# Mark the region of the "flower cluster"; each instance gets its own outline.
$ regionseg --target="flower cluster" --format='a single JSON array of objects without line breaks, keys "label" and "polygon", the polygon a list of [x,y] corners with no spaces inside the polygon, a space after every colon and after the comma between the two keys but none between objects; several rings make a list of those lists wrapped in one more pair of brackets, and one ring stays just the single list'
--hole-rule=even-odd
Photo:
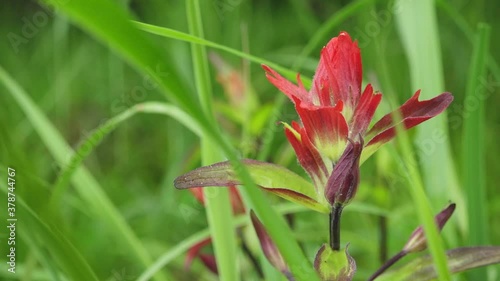
[{"label": "flower cluster", "polygon": [[[391,140],[395,135],[395,126],[401,121],[407,130],[437,115],[447,108],[453,99],[451,93],[444,93],[430,100],[418,101],[419,90],[395,113],[389,113],[367,130],[382,97],[369,83],[362,91],[362,68],[360,51],[357,45],[346,32],[341,32],[338,37],[333,38],[323,49],[310,91],[306,90],[297,74],[297,85],[288,81],[268,66],[264,66],[268,80],[286,95],[294,104],[302,124],[293,121],[291,125],[285,124],[285,133],[296,153],[300,163],[313,180],[318,199],[322,200],[323,196],[331,205],[348,203],[356,193],[359,180],[359,165],[383,144]],[[400,118],[399,122],[394,122],[395,118]]]}]

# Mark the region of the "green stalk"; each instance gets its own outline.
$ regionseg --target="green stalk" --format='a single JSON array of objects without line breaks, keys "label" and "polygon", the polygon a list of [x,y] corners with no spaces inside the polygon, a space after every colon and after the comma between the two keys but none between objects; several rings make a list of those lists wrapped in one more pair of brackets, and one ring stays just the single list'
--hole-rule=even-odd
[{"label": "green stalk", "polygon": [[[468,22],[462,14],[451,4],[445,0],[437,0],[438,7],[444,12],[445,12],[452,21],[454,21],[457,26],[464,34],[471,43],[473,43],[475,36],[475,30],[470,26]],[[488,58],[487,63],[489,70],[494,77],[496,81],[500,81],[500,68],[494,56],[488,53]]]},{"label": "green stalk", "polygon": [[[411,77],[411,92],[421,89],[420,99],[429,99],[445,91],[440,44],[434,0],[409,1],[399,0],[396,4],[398,8],[396,15],[397,25],[408,60]],[[466,205],[459,185],[454,163],[451,153],[448,137],[447,116],[445,112],[418,126],[415,142],[421,164],[426,191],[435,205],[440,205],[444,202],[451,199],[460,206]],[[461,228],[465,230],[466,220],[466,214],[464,208],[457,208],[457,216]]]},{"label": "green stalk", "polygon": [[[467,205],[469,229],[469,245],[485,245],[489,243],[488,235],[489,231],[488,226],[488,219],[486,190],[485,155],[485,107],[484,103],[488,93],[486,93],[485,88],[481,81],[486,79],[487,59],[489,55],[488,51],[490,35],[490,27],[486,24],[479,24],[474,46],[473,55],[468,76],[469,79],[466,86],[466,93],[464,111],[463,151],[463,181],[464,187],[467,197]],[[485,268],[481,268],[469,273],[469,280],[487,280],[487,273]],[[478,106],[476,107],[469,107],[470,104]]]},{"label": "green stalk", "polygon": [[421,176],[418,170],[418,165],[415,159],[410,139],[404,130],[398,128],[397,132],[398,136],[397,138],[402,154],[402,164],[403,164],[410,187],[410,191],[421,223],[423,227],[424,232],[434,263],[437,272],[440,280],[451,281],[451,276],[449,268],[448,269],[447,259],[440,234],[435,222],[434,215],[431,209],[431,206],[426,196]]},{"label": "green stalk", "polygon": [[[171,38],[177,40],[187,42],[204,46],[223,51],[248,60],[249,61],[260,64],[265,64],[280,72],[281,74],[290,79],[295,79],[296,73],[287,68],[272,62],[236,49],[207,40],[203,38],[165,27],[158,26],[140,22],[132,21],[135,26],[145,32],[167,38]],[[311,79],[303,77],[303,81],[304,85],[311,85]]]},{"label": "green stalk", "polygon": [[[211,235],[215,253],[220,280],[225,281],[238,281],[240,278],[238,270],[237,255],[237,243],[234,229],[231,205],[228,190],[215,187],[208,187],[203,189],[205,201],[207,218],[210,227]],[[209,117],[212,123],[216,125],[212,107],[212,89],[206,51],[204,46],[196,44],[191,44],[191,52],[195,79],[195,83],[201,105],[205,115]],[[186,3],[186,9],[190,34],[204,39],[202,19],[200,9],[200,5],[198,0],[188,0]],[[220,149],[209,139],[204,135],[201,140],[201,153],[202,165],[209,165],[218,162],[223,161],[223,154]]]},{"label": "green stalk", "polygon": [[[107,225],[110,231],[116,232],[117,242],[128,251],[128,255],[137,262],[142,265],[147,266],[151,263],[151,257],[135,234],[96,180],[85,167],[78,167],[72,178],[72,182],[79,195],[85,203],[91,213],[96,215],[96,218]],[[58,164],[62,166],[68,165],[67,156],[75,154],[74,152],[57,130],[19,84],[0,66],[0,84],[4,85],[8,92],[13,98],[22,110],[37,133]],[[167,280],[165,272],[159,272],[157,276],[158,280]],[[43,218],[46,224],[50,218]]]},{"label": "green stalk", "polygon": [[[462,193],[459,187],[453,160],[450,151],[446,114],[444,113],[419,126],[415,140],[422,168],[423,180],[419,174],[418,166],[412,153],[411,143],[405,135],[401,137],[403,150],[410,181],[412,195],[425,233],[436,270],[441,280],[450,280],[450,273],[439,233],[434,223],[433,215],[424,190],[424,185],[432,201],[438,204],[451,199],[461,206],[465,205]],[[396,18],[402,42],[407,55],[410,68],[412,91],[422,88],[421,100],[431,98],[444,91],[444,81],[434,0],[410,1],[398,0],[396,4],[398,8]],[[459,209],[458,216],[461,227],[465,229],[465,209]]]}]

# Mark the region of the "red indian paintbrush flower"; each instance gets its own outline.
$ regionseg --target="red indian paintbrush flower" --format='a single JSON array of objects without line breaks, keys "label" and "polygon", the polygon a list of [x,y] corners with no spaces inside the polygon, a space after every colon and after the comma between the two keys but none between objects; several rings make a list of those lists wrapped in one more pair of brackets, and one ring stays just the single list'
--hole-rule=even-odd
[{"label": "red indian paintbrush flower", "polygon": [[[359,163],[364,161],[381,145],[391,140],[395,135],[396,122],[389,113],[367,130],[383,95],[374,91],[369,83],[362,92],[362,67],[359,47],[346,32],[341,32],[338,37],[333,38],[322,50],[320,60],[312,83],[312,87],[308,92],[304,87],[298,74],[296,85],[288,81],[268,66],[264,66],[268,80],[292,100],[302,124],[293,121],[291,125],[285,124],[285,133],[296,153],[300,163],[313,180],[318,198],[325,198],[331,205],[335,203],[346,204],[355,196],[359,180]],[[432,99],[423,101],[418,101],[419,90],[408,101],[399,108],[399,114],[406,130],[413,127],[437,115],[447,108],[453,99],[451,93],[444,93]]]},{"label": "red indian paintbrush flower", "polygon": [[[285,125],[285,133],[296,153],[300,163],[310,176],[313,184],[284,167],[269,163],[247,159],[240,161],[248,170],[257,185],[272,193],[320,212],[329,213],[334,206],[342,206],[350,202],[356,193],[359,181],[359,166],[383,144],[391,140],[396,134],[395,127],[400,124],[407,130],[439,114],[447,108],[454,98],[450,93],[444,93],[430,100],[419,101],[419,90],[395,112],[400,118],[396,122],[390,112],[368,129],[383,95],[374,91],[370,83],[362,90],[362,68],[359,48],[346,32],[341,32],[338,37],[333,38],[322,50],[320,60],[310,90],[306,90],[298,74],[297,85],[288,81],[268,66],[263,66],[268,80],[289,97],[294,104],[301,121]],[[175,186],[180,189],[207,186],[229,186],[242,184],[228,161],[198,168],[175,179]]]}]

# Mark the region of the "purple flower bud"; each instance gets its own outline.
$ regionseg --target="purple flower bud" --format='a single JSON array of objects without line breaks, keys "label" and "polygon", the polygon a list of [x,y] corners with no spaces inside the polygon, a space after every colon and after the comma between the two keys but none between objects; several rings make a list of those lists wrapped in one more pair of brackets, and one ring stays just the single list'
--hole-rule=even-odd
[{"label": "purple flower bud", "polygon": [[[417,252],[425,250],[427,247],[427,242],[422,226],[419,226],[412,234],[409,240],[402,250],[408,253],[413,252]],[[435,220],[437,224],[438,230],[441,231],[444,226],[454,212],[456,205],[457,204],[453,203],[443,210],[437,215],[436,214]]]},{"label": "purple flower bud", "polygon": [[347,146],[343,154],[333,169],[331,176],[329,177],[325,191],[325,196],[331,205],[334,205],[335,203],[346,204],[353,198],[357,190],[359,182],[359,161],[363,146],[363,142],[356,142],[350,141]]}]

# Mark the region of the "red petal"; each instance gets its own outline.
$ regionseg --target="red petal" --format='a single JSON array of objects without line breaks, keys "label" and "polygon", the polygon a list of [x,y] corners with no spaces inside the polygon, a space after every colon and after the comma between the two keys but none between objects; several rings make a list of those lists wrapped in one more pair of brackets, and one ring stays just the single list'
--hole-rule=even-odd
[{"label": "red petal", "polygon": [[333,162],[337,161],[344,148],[344,144],[348,135],[348,126],[341,112],[343,105],[341,101],[335,106],[307,106],[296,99],[296,110],[300,117],[308,137],[322,156],[330,158]]},{"label": "red petal", "polygon": [[205,204],[204,201],[203,189],[200,187],[196,187],[191,189],[190,190],[193,195],[200,203],[204,205]]},{"label": "red petal", "polygon": [[395,136],[395,126],[402,122],[404,122],[405,129],[409,129],[439,114],[445,110],[453,100],[453,96],[449,93],[444,93],[430,100],[418,101],[420,90],[419,90],[406,102],[399,108],[401,120],[398,124],[394,124],[392,117],[392,113],[386,115],[374,125],[366,135],[365,139],[369,140],[367,146],[379,143],[379,144],[387,142]]},{"label": "red petal", "polygon": [[266,76],[269,81],[277,88],[290,98],[290,100],[294,101],[294,97],[304,102],[311,103],[312,105],[312,101],[309,94],[302,84],[299,75],[297,75],[297,79],[299,84],[299,86],[292,83],[283,77],[271,68],[263,64],[262,67],[266,72]]},{"label": "red petal", "polygon": [[212,255],[204,254],[200,254],[199,257],[200,259],[207,268],[215,274],[218,274],[218,272],[216,260],[214,256]]},{"label": "red petal", "polygon": [[353,118],[350,134],[351,138],[355,138],[359,135],[363,135],[371,121],[376,110],[381,100],[382,96],[381,94],[374,94],[372,86],[369,84],[365,89],[356,107]]},{"label": "red petal", "polygon": [[202,248],[211,243],[211,238],[207,238],[203,240],[202,240],[194,245],[188,250],[184,264],[185,271],[186,270],[188,270],[192,263],[193,259],[200,255],[200,252]]},{"label": "red petal", "polygon": [[314,148],[309,139],[304,129],[302,128],[294,121],[291,126],[300,134],[300,140],[289,128],[285,127],[285,134],[290,143],[294,149],[298,160],[301,165],[308,173],[313,180],[318,180],[326,176],[327,178],[328,172],[324,163],[320,156],[318,151]]},{"label": "red petal", "polygon": [[359,98],[361,89],[362,73],[362,68],[360,52],[357,42],[353,42],[348,33],[342,31],[338,37],[333,38],[322,50],[319,64],[313,80],[312,97],[319,99],[321,105],[335,105],[338,101],[342,101],[348,108],[353,109]]},{"label": "red petal", "polygon": [[[238,191],[235,186],[236,185],[230,185],[229,188],[229,192],[233,213],[234,214],[240,214],[245,212],[245,208],[241,198]],[[203,191],[202,187],[194,187],[196,188],[189,189],[194,196],[201,204],[205,205]]]},{"label": "red petal", "polygon": [[239,192],[234,185],[229,187],[229,191],[230,199],[232,206],[233,214],[240,214],[245,213],[245,208]]}]

